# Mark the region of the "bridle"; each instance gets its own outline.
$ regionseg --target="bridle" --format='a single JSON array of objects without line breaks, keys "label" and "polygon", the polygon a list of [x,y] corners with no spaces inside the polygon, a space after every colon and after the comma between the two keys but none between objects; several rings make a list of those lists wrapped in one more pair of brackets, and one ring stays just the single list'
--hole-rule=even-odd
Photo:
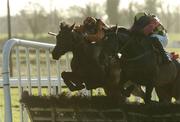
[{"label": "bridle", "polygon": [[[123,60],[128,62],[133,61],[139,60],[140,59],[147,55],[148,55],[154,51],[151,50],[149,51],[147,51],[144,53],[131,58],[123,58]],[[127,41],[118,51],[118,53],[122,54],[122,53],[125,49],[126,48],[127,48],[132,41],[130,39],[128,40]],[[117,36],[117,42],[119,38]]]}]

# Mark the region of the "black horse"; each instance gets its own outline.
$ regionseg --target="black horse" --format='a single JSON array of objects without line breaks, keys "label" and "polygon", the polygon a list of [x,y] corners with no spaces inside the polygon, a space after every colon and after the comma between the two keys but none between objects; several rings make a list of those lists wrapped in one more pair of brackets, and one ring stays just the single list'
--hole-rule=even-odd
[{"label": "black horse", "polygon": [[[116,40],[117,38],[117,27],[114,27],[108,30],[106,30],[105,38],[101,41],[94,44],[89,43],[87,40],[85,40],[82,34],[77,32],[73,31],[74,25],[71,26],[64,23],[60,23],[60,29],[59,34],[55,37],[57,38],[56,45],[53,51],[52,52],[53,59],[58,59],[64,54],[67,52],[71,51],[73,53],[73,57],[71,62],[71,66],[72,72],[62,72],[62,77],[64,81],[67,86],[71,91],[80,90],[86,87],[86,89],[94,89],[99,87],[103,88],[106,94],[106,95],[115,97],[116,98],[122,98],[122,92],[120,92],[120,85],[119,87],[121,69],[120,68],[120,63],[114,51],[114,50],[118,50],[118,45],[114,45],[114,43],[103,43],[106,42],[111,42],[109,41],[103,41],[106,40]],[[144,93],[138,86],[133,92],[134,95],[143,97]],[[108,47],[112,47],[114,49],[112,49]],[[123,93],[123,97],[124,95],[126,93]]]},{"label": "black horse", "polygon": [[73,57],[71,62],[71,66],[72,72],[62,72],[62,79],[63,77],[65,83],[71,91],[80,90],[86,87],[86,89],[92,89],[100,87],[104,88],[106,94],[110,96],[121,96],[119,91],[118,93],[119,86],[118,86],[120,79],[120,68],[119,61],[112,55],[106,53],[102,53],[103,47],[102,42],[99,42],[95,44],[92,44],[86,40],[84,38],[82,34],[78,32],[73,31],[74,25],[70,26],[64,23],[60,23],[60,30],[58,35],[56,36],[57,40],[56,45],[53,51],[52,50],[52,55],[53,59],[58,59],[64,54],[67,52],[71,51],[73,53]]},{"label": "black horse", "polygon": [[[171,84],[177,82],[178,79],[179,81],[179,70],[178,72],[179,63],[175,60],[168,64],[162,64],[162,61],[160,56],[156,48],[154,48],[150,39],[145,37],[131,35],[131,34],[128,30],[124,29],[119,29],[116,40],[112,40],[108,43],[109,40],[106,42],[109,47],[109,43],[111,43],[111,47],[109,51],[114,51],[112,50],[113,48],[115,53],[121,53],[121,60],[120,58],[121,66],[121,70],[122,68],[121,75],[120,86],[124,86],[123,85],[126,81],[130,80],[137,83],[138,84],[146,86],[146,90],[145,103],[150,103],[151,101],[151,93],[154,86],[157,90],[159,94],[160,93],[159,91],[162,87],[168,85],[166,84]],[[165,99],[162,95],[162,98],[160,95],[160,101]],[[118,47],[119,45],[118,50],[115,50],[114,46]]]}]

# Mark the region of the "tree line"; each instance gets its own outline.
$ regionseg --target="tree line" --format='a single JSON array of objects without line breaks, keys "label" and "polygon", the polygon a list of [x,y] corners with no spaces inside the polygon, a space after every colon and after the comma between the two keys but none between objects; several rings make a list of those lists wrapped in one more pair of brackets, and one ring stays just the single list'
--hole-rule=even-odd
[{"label": "tree line", "polygon": [[[39,34],[47,33],[48,31],[52,31],[57,32],[58,30],[58,26],[60,21],[65,21],[70,23],[74,23],[75,22],[78,24],[82,23],[83,19],[88,16],[93,16],[98,18],[102,18],[107,24],[112,25],[118,24],[119,25],[124,26],[128,28],[133,24],[133,20],[136,13],[144,11],[144,12],[153,13],[159,17],[162,23],[168,31],[169,32],[176,33],[180,33],[180,8],[178,7],[172,9],[174,10],[171,10],[169,5],[164,6],[166,5],[163,4],[163,0],[159,1],[155,0],[144,0],[144,4],[140,4],[136,2],[130,2],[128,8],[121,8],[121,1],[119,0],[106,0],[106,2],[101,5],[97,4],[90,3],[84,7],[74,6],[70,7],[69,9],[65,11],[62,9],[54,9],[49,12],[46,12],[45,8],[43,8],[40,4],[34,3],[33,3],[28,7],[25,9],[20,11],[20,13],[16,15],[11,17],[11,19],[12,31],[13,35],[25,35],[28,33],[32,34],[35,39]],[[1,26],[0,29],[0,33],[7,33],[7,21],[6,17],[0,17]]]}]

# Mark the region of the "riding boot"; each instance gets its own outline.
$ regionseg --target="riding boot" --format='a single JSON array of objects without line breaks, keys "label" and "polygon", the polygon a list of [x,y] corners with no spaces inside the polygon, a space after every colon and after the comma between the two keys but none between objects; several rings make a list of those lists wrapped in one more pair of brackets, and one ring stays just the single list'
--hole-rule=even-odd
[{"label": "riding boot", "polygon": [[170,57],[166,54],[166,52],[163,47],[159,40],[155,37],[150,37],[151,40],[154,47],[159,50],[160,53],[162,57],[162,62],[165,63],[170,63],[172,61]]}]

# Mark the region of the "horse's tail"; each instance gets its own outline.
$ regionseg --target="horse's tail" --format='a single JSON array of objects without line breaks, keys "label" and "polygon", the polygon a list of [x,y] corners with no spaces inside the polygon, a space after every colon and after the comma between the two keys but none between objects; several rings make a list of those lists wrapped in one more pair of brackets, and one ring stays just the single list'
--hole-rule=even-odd
[{"label": "horse's tail", "polygon": [[180,61],[179,63],[178,59],[172,59],[172,60],[175,64],[177,68],[178,72],[180,72]]},{"label": "horse's tail", "polygon": [[180,63],[177,59],[173,59],[173,61],[175,64],[177,69],[177,73],[176,78],[174,83],[173,92],[173,97],[175,97],[176,101],[176,102],[180,103]]}]

